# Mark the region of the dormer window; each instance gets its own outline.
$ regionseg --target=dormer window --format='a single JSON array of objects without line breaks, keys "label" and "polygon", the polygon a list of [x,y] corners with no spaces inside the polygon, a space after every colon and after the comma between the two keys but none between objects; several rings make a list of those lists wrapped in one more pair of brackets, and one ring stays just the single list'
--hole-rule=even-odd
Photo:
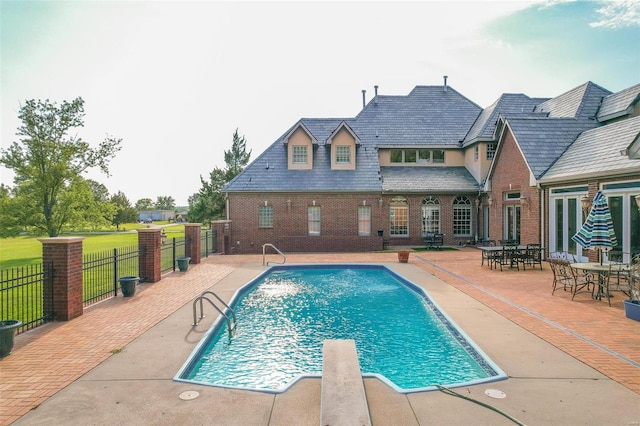
[{"label": "dormer window", "polygon": [[332,170],[355,170],[356,166],[356,146],[359,142],[349,127],[343,123],[338,127],[327,141],[327,145],[329,145],[331,150],[331,166]]},{"label": "dormer window", "polygon": [[313,145],[316,143],[304,126],[300,125],[293,131],[290,134],[286,139],[288,155],[288,169],[304,170],[308,170],[312,168],[313,160]]}]

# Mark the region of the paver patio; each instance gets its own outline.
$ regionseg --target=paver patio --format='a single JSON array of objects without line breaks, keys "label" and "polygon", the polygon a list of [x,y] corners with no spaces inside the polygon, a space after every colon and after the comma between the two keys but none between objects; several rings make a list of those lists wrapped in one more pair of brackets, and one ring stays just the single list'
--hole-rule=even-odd
[{"label": "paver patio", "polygon": [[[9,425],[24,416],[54,395],[105,361],[114,358],[134,340],[191,302],[193,298],[231,274],[251,264],[255,276],[261,269],[262,255],[211,256],[185,273],[171,273],[155,284],[142,284],[133,298],[115,297],[86,309],[84,315],[71,321],[48,324],[17,336],[13,353],[0,361],[0,424]],[[411,252],[410,263],[454,287],[497,313],[635,393],[630,399],[638,402],[636,422],[640,420],[640,323],[625,318],[622,305],[623,295],[616,292],[610,308],[605,301],[592,300],[587,294],[579,295],[572,302],[570,293],[560,290],[551,296],[552,273],[546,263],[543,270],[511,271],[490,270],[480,266],[480,252],[472,247],[456,251]],[[338,254],[287,254],[287,263],[337,263],[348,262],[389,263],[397,261],[395,252],[382,253]],[[189,331],[186,325],[177,335],[196,344],[205,331]],[[272,412],[267,419],[256,415],[254,424],[285,424]],[[372,406],[376,402],[376,393],[369,391],[380,385],[367,380],[367,393]],[[389,403],[397,396],[385,393],[384,408],[389,414],[394,408]],[[427,396],[413,394],[406,398],[416,404]],[[412,408],[415,417],[428,402],[422,402]],[[163,357],[162,353],[150,352],[148,357]],[[246,413],[237,413],[238,425]],[[295,387],[315,387],[303,382]],[[238,391],[225,391],[230,398]],[[286,402],[288,391],[279,399]],[[384,409],[371,407],[372,413]],[[165,423],[158,417],[157,424]]]}]

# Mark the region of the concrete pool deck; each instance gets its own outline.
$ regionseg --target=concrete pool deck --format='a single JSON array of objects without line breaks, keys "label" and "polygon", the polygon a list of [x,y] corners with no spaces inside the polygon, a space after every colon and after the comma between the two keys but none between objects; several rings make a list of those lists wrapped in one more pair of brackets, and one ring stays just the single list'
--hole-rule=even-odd
[{"label": "concrete pool deck", "polygon": [[[625,318],[621,305],[624,296],[616,292],[611,307],[604,301],[592,300],[589,295],[578,295],[574,301],[562,289],[551,295],[552,274],[547,263],[543,270],[497,271],[480,266],[480,252],[470,247],[458,251],[412,252],[409,264],[398,264],[394,253],[328,254],[287,254],[287,263],[383,263],[426,290],[431,297],[508,376],[507,380],[455,389],[460,394],[488,405],[484,406],[438,391],[399,395],[377,379],[363,380],[373,425],[478,424],[514,424],[491,408],[499,409],[526,424],[640,424],[640,323]],[[13,353],[0,361],[0,423],[21,425],[54,424],[104,424],[319,425],[320,418],[321,379],[303,379],[282,395],[234,390],[176,382],[172,379],[216,317],[205,305],[207,316],[198,327],[192,328],[192,298],[211,288],[228,301],[236,290],[263,271],[262,256],[211,256],[185,273],[171,273],[155,284],[142,284],[133,298],[116,297],[86,309],[84,315],[70,322],[49,324],[17,336]],[[491,388],[506,393],[503,399],[493,399],[484,393]]]}]

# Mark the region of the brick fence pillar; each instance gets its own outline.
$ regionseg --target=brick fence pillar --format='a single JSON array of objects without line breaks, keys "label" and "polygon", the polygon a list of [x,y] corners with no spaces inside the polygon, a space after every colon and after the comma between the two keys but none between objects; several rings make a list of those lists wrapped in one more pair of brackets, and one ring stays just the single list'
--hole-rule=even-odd
[{"label": "brick fence pillar", "polygon": [[201,223],[189,223],[184,225],[185,227],[185,257],[190,257],[189,264],[199,264],[201,261]]},{"label": "brick fence pillar", "polygon": [[231,228],[231,220],[218,220],[211,222],[211,229],[216,231],[217,238],[216,239],[217,244],[216,251],[221,254],[230,254]]},{"label": "brick fence pillar", "polygon": [[139,273],[141,282],[155,283],[161,280],[161,228],[143,228],[137,229],[138,235],[138,245],[140,254],[139,259]]},{"label": "brick fence pillar", "polygon": [[42,253],[43,263],[51,263],[53,270],[52,284],[54,288],[49,292],[45,289],[44,294],[52,294],[53,320],[68,321],[83,314],[83,276],[82,265],[83,257],[82,242],[85,237],[56,237],[39,239],[42,244]]}]

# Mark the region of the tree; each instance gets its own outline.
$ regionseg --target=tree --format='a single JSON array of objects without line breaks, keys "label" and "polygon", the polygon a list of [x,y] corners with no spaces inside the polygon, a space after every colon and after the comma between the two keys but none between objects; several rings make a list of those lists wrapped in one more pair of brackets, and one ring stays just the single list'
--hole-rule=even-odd
[{"label": "tree", "polygon": [[142,198],[137,201],[135,205],[135,208],[139,214],[140,211],[149,210],[153,210],[154,208],[154,204],[151,198]]},{"label": "tree", "polygon": [[120,225],[126,223],[132,223],[137,221],[138,217],[136,209],[132,207],[128,199],[122,191],[118,191],[117,193],[111,196],[110,201],[116,208],[116,212],[112,220],[112,224],[115,225],[118,231]]},{"label": "tree", "polygon": [[[58,236],[63,226],[73,225],[73,220],[81,217],[87,206],[81,203],[85,199],[84,190],[88,186],[81,175],[91,168],[98,167],[108,176],[108,163],[121,148],[121,140],[109,136],[95,148],[91,148],[89,144],[78,137],[69,135],[70,130],[84,126],[84,101],[79,97],[70,102],[63,101],[61,105],[45,100],[28,100],[20,109],[18,116],[22,123],[16,134],[21,138],[19,142],[14,142],[6,149],[0,150],[0,163],[15,173],[14,184],[15,197],[20,197],[22,204],[31,214],[21,216],[22,226],[35,228],[44,232],[51,237]],[[73,194],[78,190],[83,194]]]},{"label": "tree", "polygon": [[155,204],[155,208],[158,210],[170,210],[175,209],[175,200],[173,197],[169,196],[158,196]]},{"label": "tree", "polygon": [[224,195],[221,189],[236,176],[243,171],[250,159],[251,151],[246,152],[246,141],[244,136],[240,137],[237,128],[233,135],[233,141],[231,150],[224,151],[224,155],[226,166],[224,170],[217,167],[209,174],[209,181],[204,180],[201,175],[200,178],[202,186],[198,193],[192,195],[189,199],[189,205],[188,216],[190,221],[195,222],[203,222],[222,217],[224,213],[225,205]]}]

